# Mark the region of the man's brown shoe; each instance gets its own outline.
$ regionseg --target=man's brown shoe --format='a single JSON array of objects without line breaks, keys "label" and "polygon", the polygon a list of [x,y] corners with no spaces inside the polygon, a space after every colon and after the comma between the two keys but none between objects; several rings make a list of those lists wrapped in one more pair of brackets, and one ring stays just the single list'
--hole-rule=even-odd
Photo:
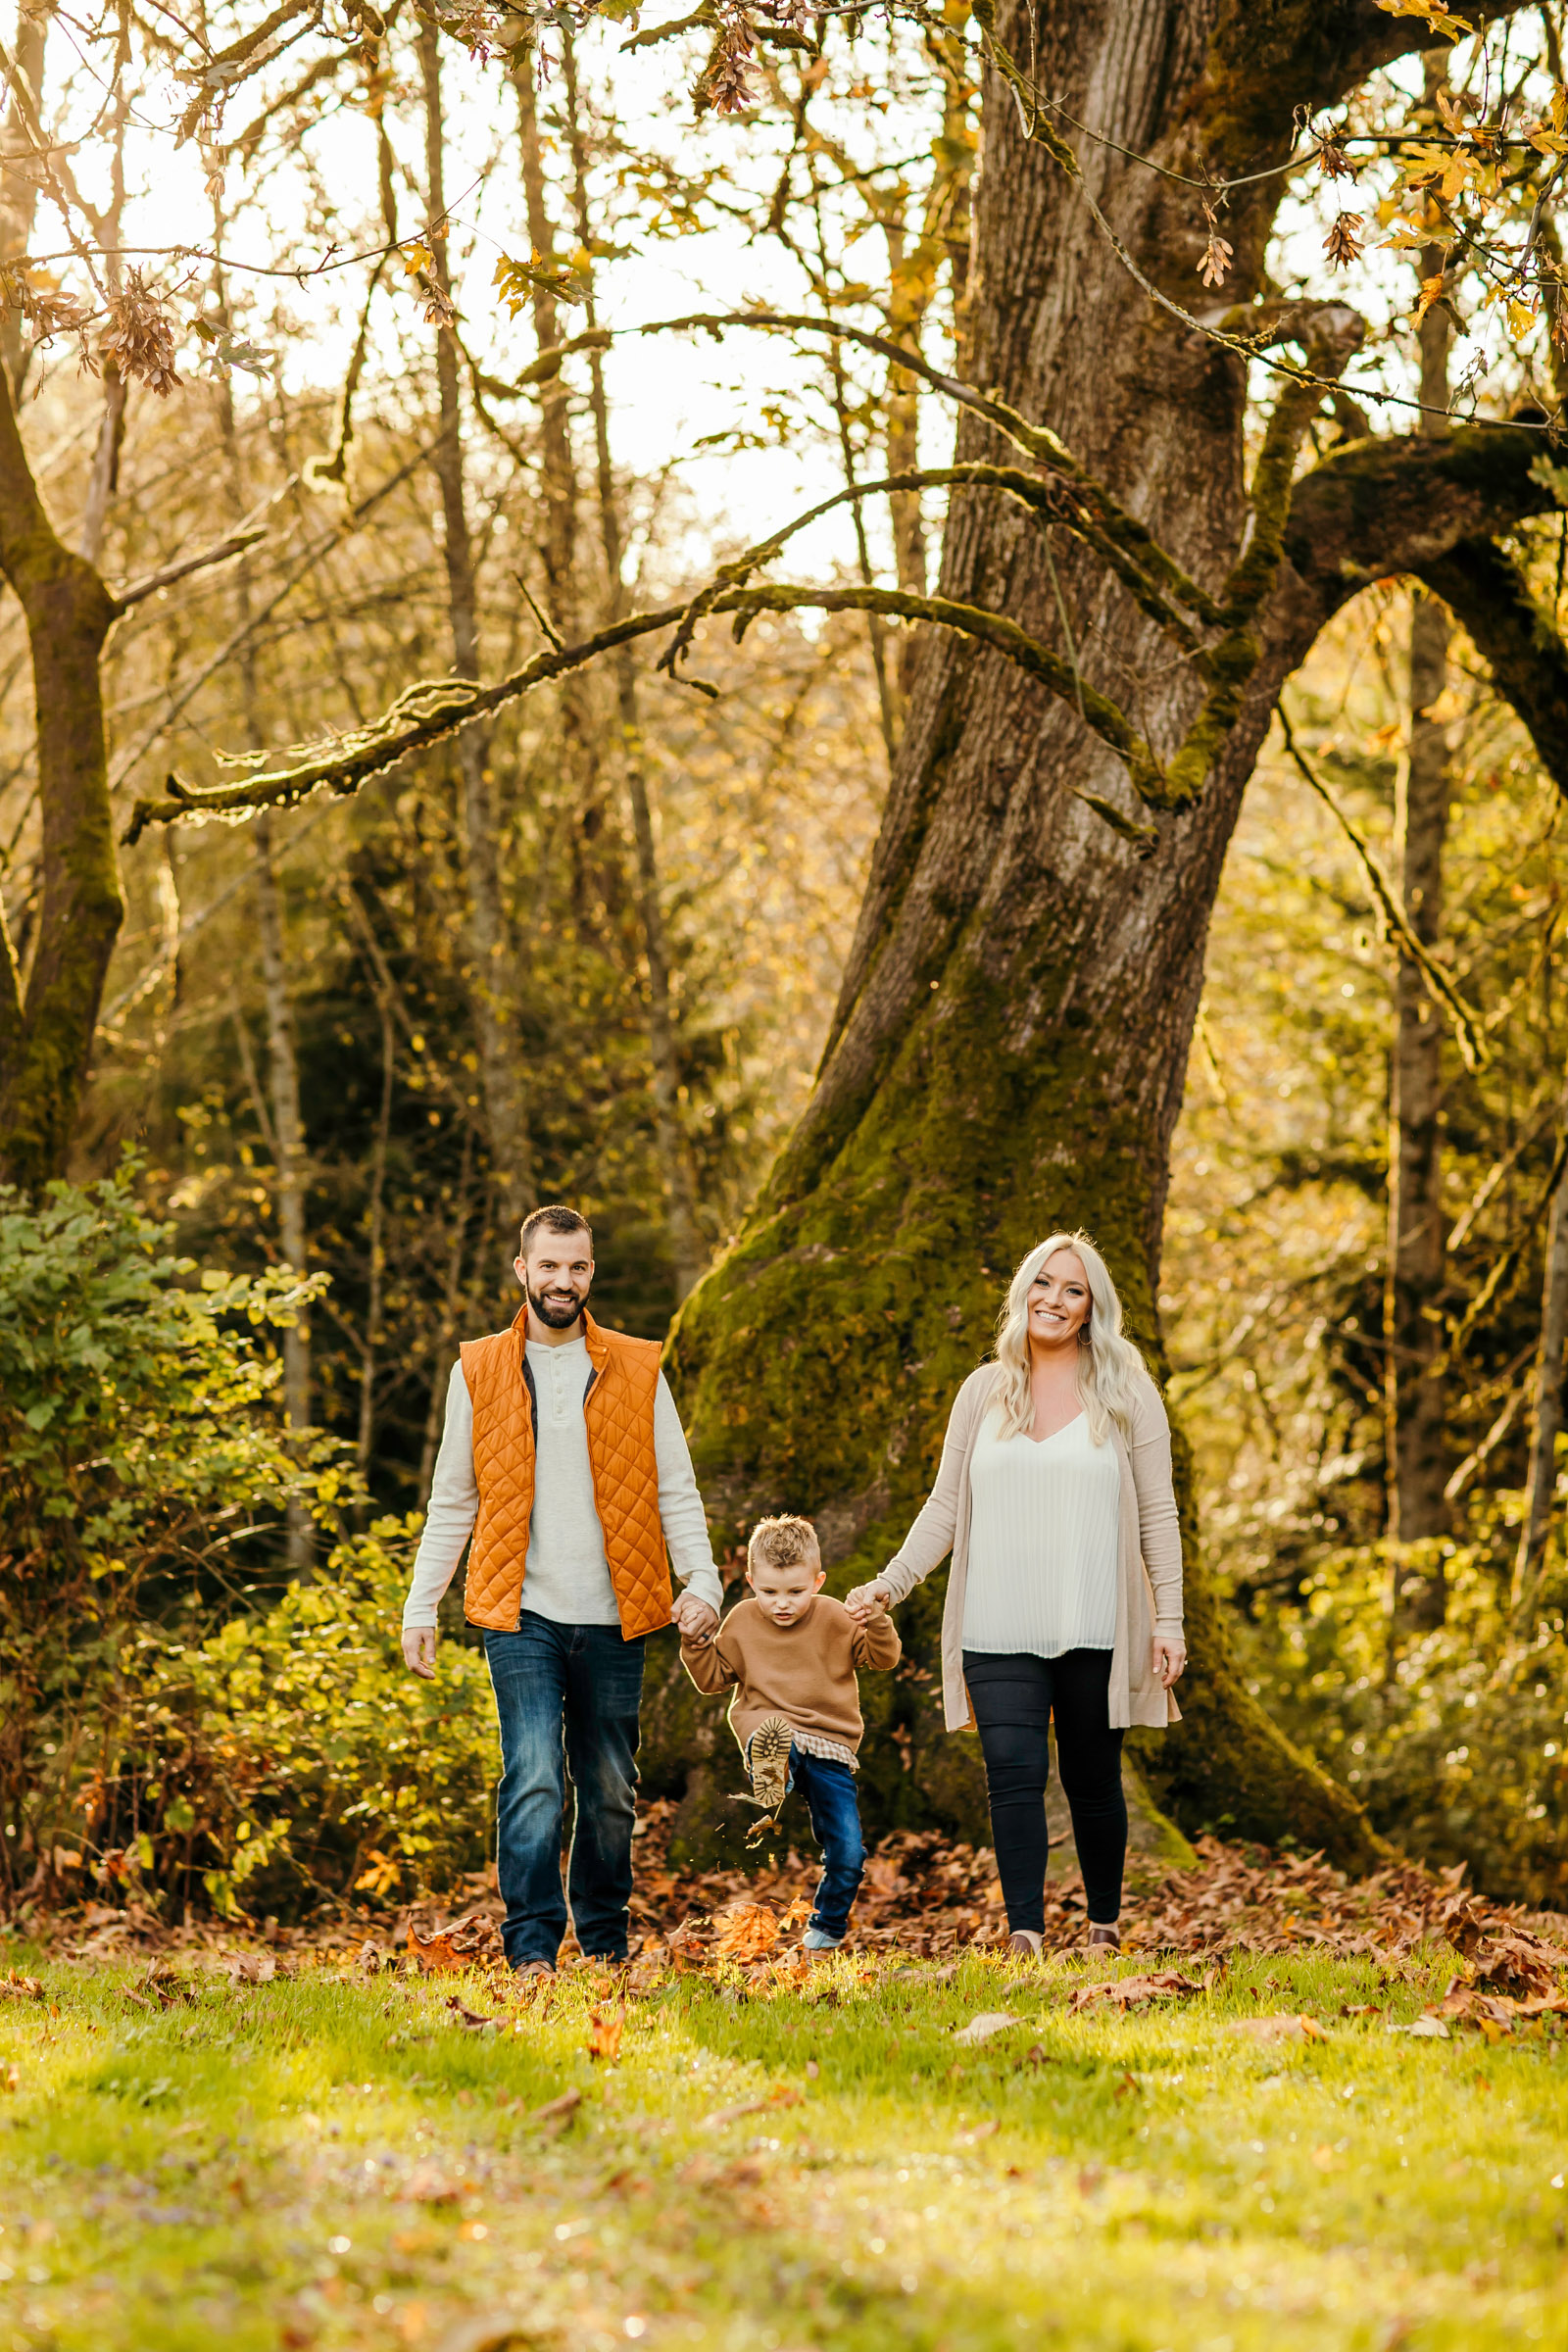
[{"label": "man's brown shoe", "polygon": [[1029,1931],[1013,1931],[1009,1936],[1007,1950],[1008,1958],[1023,1959],[1039,1959],[1043,1954],[1043,1936]]},{"label": "man's brown shoe", "polygon": [[557,1973],[554,1965],[542,1959],[535,1959],[523,1963],[513,1972],[520,1979],[546,1978],[553,1979]]},{"label": "man's brown shoe", "polygon": [[1102,1947],[1119,1950],[1121,1943],[1120,1930],[1115,1927],[1096,1924],[1091,1926],[1088,1941],[1090,1948]]}]

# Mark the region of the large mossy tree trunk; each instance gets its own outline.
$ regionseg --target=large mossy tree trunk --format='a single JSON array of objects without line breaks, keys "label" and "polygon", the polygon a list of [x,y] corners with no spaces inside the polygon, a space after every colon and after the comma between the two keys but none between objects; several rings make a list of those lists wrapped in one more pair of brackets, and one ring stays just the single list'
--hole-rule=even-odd
[{"label": "large mossy tree trunk", "polygon": [[[920,643],[906,735],[815,1093],[737,1243],[683,1308],[669,1351],[710,1511],[735,1529],[756,1509],[799,1508],[817,1519],[839,1590],[885,1561],[931,1484],[953,1393],[988,1348],[1010,1267],[1056,1226],[1085,1226],[1112,1262],[1135,1337],[1160,1362],[1157,1278],[1170,1140],[1180,1106],[1211,909],[1239,805],[1282,681],[1353,582],[1347,542],[1380,538],[1378,562],[1439,513],[1380,477],[1386,451],[1364,443],[1320,497],[1264,615],[1264,657],[1199,808],[1161,820],[1146,859],[1074,796],[1092,790],[1141,817],[1117,764],[1076,715],[989,653],[929,629]],[[1195,577],[1217,588],[1238,554],[1247,517],[1243,373],[1233,357],[1142,295],[1071,181],[1023,131],[1011,98],[993,73],[985,80],[965,372],[1054,430]],[[1069,116],[1190,175],[1258,172],[1290,152],[1293,107],[1330,101],[1417,34],[1370,7],[1204,5],[1199,0],[1044,0],[1033,40],[1019,11],[999,12],[998,33]],[[1201,1564],[1183,1456],[1190,1653],[1180,1729],[1139,1741],[1155,1791],[1185,1826],[1298,1839],[1364,1866],[1378,1847],[1355,1801],[1285,1740],[1241,1682],[1216,1587]],[[882,1736],[868,1740],[865,1786],[882,1819],[977,1825],[978,1763],[970,1741],[943,1739],[934,1702],[941,1574],[901,1613],[916,1670],[871,1697]],[[1056,535],[1054,566],[1084,673],[1129,708],[1157,749],[1181,742],[1202,686],[1084,549]],[[955,492],[943,551],[941,594],[1004,612],[1070,655],[1042,537],[1030,519],[988,492]],[[1081,142],[1086,182],[1148,276],[1191,305],[1204,231],[1196,195],[1104,145]],[[1280,179],[1262,179],[1234,202],[1222,226],[1236,253],[1227,298],[1253,301]],[[966,416],[957,435],[961,457],[1006,457],[989,425]],[[1476,529],[1488,495],[1448,484]]]}]

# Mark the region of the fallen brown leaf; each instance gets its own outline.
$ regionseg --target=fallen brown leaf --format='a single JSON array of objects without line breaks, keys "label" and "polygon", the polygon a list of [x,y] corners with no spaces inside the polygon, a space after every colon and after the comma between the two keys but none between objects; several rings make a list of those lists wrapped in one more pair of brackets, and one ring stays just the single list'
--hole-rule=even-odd
[{"label": "fallen brown leaf", "polygon": [[277,1975],[276,1961],[271,1954],[260,1954],[236,1951],[222,1955],[222,1962],[232,1980],[237,1983],[256,1984],[272,1981]]},{"label": "fallen brown leaf", "polygon": [[618,2011],[612,2013],[608,2009],[595,2009],[591,2014],[586,2048],[590,2058],[613,2063],[618,2058],[626,2017],[626,2003],[623,1998]]},{"label": "fallen brown leaf", "polygon": [[965,2025],[955,2032],[953,2039],[956,2046],[973,2046],[979,2044],[1022,2022],[1010,2012],[981,2012],[970,2019]]},{"label": "fallen brown leaf", "polygon": [[722,2108],[702,2118],[696,2128],[703,2130],[718,2129],[750,2116],[801,2103],[803,2093],[792,2085],[780,2085],[763,2097]]},{"label": "fallen brown leaf", "polygon": [[766,1905],[746,1901],[732,1904],[718,1916],[719,1931],[713,1945],[714,1956],[743,1963],[764,1958],[771,1954],[778,1943],[781,1928],[779,1917]]},{"label": "fallen brown leaf", "polygon": [[1100,2000],[1108,2000],[1123,2009],[1142,2006],[1155,1998],[1192,1996],[1207,1989],[1201,1982],[1170,1970],[1115,1979],[1110,1978],[1093,1981],[1076,1988],[1069,1999],[1073,2010],[1083,2009]]},{"label": "fallen brown leaf", "polygon": [[492,1922],[475,1920],[468,1914],[426,1938],[420,1936],[410,1920],[407,1933],[408,1947],[423,1973],[455,1973],[472,1965],[490,1949],[495,1934]]},{"label": "fallen brown leaf", "polygon": [[495,2027],[498,2020],[469,2009],[457,1995],[447,1997],[444,2006],[455,2015],[457,2021],[465,2030],[476,2032]]},{"label": "fallen brown leaf", "polygon": [[1557,1970],[1568,1967],[1568,1955],[1534,1936],[1521,1932],[1498,1935],[1476,1947],[1473,1960],[1475,1984],[1495,1992],[1513,1996],[1549,1995],[1557,1991]]}]

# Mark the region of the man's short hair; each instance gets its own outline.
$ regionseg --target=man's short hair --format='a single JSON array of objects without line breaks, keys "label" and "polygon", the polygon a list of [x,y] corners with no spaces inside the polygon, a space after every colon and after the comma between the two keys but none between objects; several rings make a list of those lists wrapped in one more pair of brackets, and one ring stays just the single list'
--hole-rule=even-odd
[{"label": "man's short hair", "polygon": [[819,1541],[812,1523],[803,1517],[779,1515],[761,1519],[753,1530],[748,1546],[748,1570],[754,1572],[760,1567],[785,1569],[806,1563],[820,1565]]},{"label": "man's short hair", "polygon": [[519,1255],[526,1259],[533,1240],[542,1231],[562,1235],[582,1231],[587,1233],[591,1250],[592,1231],[586,1218],[573,1208],[564,1204],[551,1204],[537,1208],[527,1216],[520,1228]]}]

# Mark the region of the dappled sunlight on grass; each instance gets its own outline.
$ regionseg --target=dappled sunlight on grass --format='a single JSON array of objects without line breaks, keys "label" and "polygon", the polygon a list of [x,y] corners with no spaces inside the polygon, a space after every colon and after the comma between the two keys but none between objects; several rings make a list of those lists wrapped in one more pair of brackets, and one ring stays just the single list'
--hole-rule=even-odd
[{"label": "dappled sunlight on grass", "polygon": [[[1233,1954],[1198,1990],[1130,2011],[1073,1993],[1145,1965],[1063,1956],[1030,1968],[976,1955],[953,1967],[843,1954],[792,1984],[734,1968],[667,1977],[630,1998],[617,2061],[587,2055],[590,2015],[620,2013],[605,1978],[584,1969],[527,1996],[483,1971],[425,1979],[320,1964],[268,1983],[25,1960],[43,1988],[0,2000],[0,2345],[22,2352],[416,2346],[463,2352],[513,2342],[710,2347],[711,2352],[987,2351],[1035,2339],[1133,2352],[1551,2343],[1568,2287],[1568,2069],[1554,2020],[1499,2040],[1398,2034],[1443,1993],[1454,1958],[1435,1945],[1394,1960]],[[980,2015],[1004,2020],[980,2040],[955,2040]]]}]

